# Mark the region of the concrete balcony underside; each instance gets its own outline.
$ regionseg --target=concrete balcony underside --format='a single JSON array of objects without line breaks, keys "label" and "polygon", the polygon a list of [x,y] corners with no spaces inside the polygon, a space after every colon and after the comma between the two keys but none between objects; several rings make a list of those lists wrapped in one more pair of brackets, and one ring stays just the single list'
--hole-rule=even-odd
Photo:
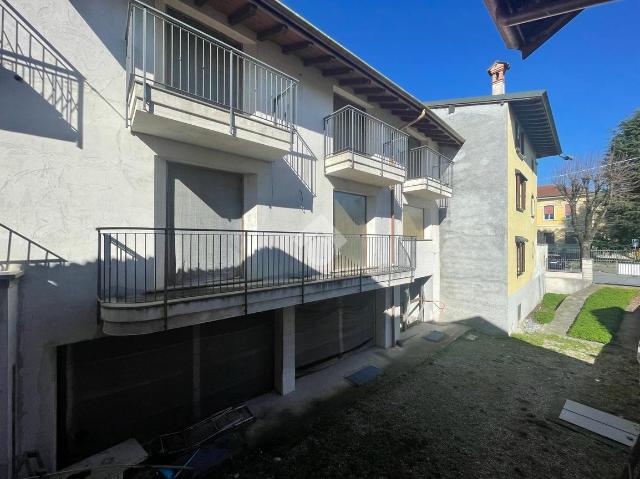
[{"label": "concrete balcony underside", "polygon": [[146,134],[194,145],[210,148],[264,161],[275,161],[282,158],[291,150],[291,131],[266,120],[234,111],[232,128],[232,116],[229,109],[147,84],[147,104],[145,109],[143,97],[143,84],[136,83],[129,104],[130,126],[132,132]]},{"label": "concrete balcony underside", "polygon": [[405,168],[399,165],[390,163],[374,156],[368,156],[358,152],[344,151],[325,158],[325,174],[328,175],[376,186],[389,186],[403,182],[405,177]]},{"label": "concrete balcony underside", "polygon": [[306,303],[339,297],[382,288],[410,283],[414,276],[411,268],[395,268],[384,272],[363,276],[349,276],[324,280],[261,288],[257,287],[245,290],[243,285],[229,291],[204,295],[202,287],[192,297],[183,297],[188,294],[183,290],[180,297],[166,300],[166,318],[164,300],[132,303],[118,303],[100,302],[100,312],[104,334],[121,336],[146,334],[219,320]]},{"label": "concrete balcony underside", "polygon": [[409,195],[422,199],[427,200],[451,198],[452,194],[452,186],[444,185],[437,179],[429,177],[420,178],[410,179],[405,181],[403,187],[403,193]]}]

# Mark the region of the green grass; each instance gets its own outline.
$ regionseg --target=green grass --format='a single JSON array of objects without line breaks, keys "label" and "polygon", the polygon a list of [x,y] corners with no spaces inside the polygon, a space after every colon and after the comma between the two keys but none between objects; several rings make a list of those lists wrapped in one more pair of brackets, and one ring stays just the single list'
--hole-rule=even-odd
[{"label": "green grass", "polygon": [[626,308],[633,297],[638,293],[637,289],[606,287],[598,290],[589,296],[567,334],[573,337],[606,344],[612,341],[615,333],[618,329]]},{"label": "green grass", "polygon": [[545,324],[549,323],[554,319],[556,310],[562,302],[567,296],[566,294],[546,293],[544,296],[542,301],[533,314],[535,321],[541,324]]}]

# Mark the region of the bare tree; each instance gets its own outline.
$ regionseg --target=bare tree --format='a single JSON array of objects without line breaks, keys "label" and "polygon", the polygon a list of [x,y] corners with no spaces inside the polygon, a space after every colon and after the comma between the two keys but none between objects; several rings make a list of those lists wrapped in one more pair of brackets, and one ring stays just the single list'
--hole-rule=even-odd
[{"label": "bare tree", "polygon": [[576,237],[581,249],[582,258],[588,258],[594,238],[605,227],[607,216],[612,200],[621,198],[629,194],[639,186],[637,177],[633,173],[633,163],[621,157],[613,151],[602,159],[595,157],[588,157],[571,161],[558,170],[555,175],[555,185],[571,209],[571,214],[567,221],[567,227]]}]

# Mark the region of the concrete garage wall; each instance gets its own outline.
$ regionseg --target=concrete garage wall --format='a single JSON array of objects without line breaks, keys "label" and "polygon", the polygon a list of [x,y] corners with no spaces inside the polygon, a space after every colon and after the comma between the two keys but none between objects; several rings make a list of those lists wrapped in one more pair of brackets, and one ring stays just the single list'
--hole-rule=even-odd
[{"label": "concrete garage wall", "polygon": [[454,192],[440,226],[441,284],[441,297],[445,307],[439,318],[444,321],[468,321],[491,330],[507,331],[507,221],[507,137],[506,133],[507,105],[492,104],[456,107],[451,112],[447,107],[433,110],[467,140],[454,158],[453,182]]},{"label": "concrete garage wall", "polygon": [[[27,0],[14,3],[24,35],[31,35],[32,45],[44,45],[49,52],[46,63],[64,65],[69,86],[65,102],[52,102],[40,93],[36,71],[4,62],[0,68],[0,111],[12,113],[0,116],[0,159],[2,208],[0,221],[67,260],[64,264],[52,267],[27,266],[20,284],[18,322],[18,451],[39,450],[49,471],[56,468],[57,370],[57,347],[104,336],[96,319],[97,226],[165,226],[167,161],[180,162],[243,174],[243,223],[245,228],[332,232],[332,195],[334,189],[367,195],[368,233],[390,233],[391,190],[323,176],[323,118],[332,111],[336,80],[323,77],[316,68],[305,68],[297,57],[281,55],[280,48],[269,42],[256,42],[256,34],[240,26],[223,30],[245,45],[243,50],[300,79],[298,130],[318,159],[316,197],[309,192],[284,161],[265,162],[143,135],[133,135],[125,127],[125,29],[127,22],[127,0]],[[396,192],[394,206],[396,216],[395,231],[402,231],[400,194]],[[401,121],[369,105],[367,110],[398,127]],[[194,4],[171,0],[171,4],[190,12]],[[465,187],[463,167],[457,190],[464,193]],[[494,177],[485,171],[481,178]],[[214,18],[220,18],[207,6]]]}]

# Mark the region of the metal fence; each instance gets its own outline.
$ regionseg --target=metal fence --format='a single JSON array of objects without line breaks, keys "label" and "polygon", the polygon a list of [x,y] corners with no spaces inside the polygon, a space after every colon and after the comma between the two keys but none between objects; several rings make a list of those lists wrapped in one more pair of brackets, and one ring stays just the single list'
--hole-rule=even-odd
[{"label": "metal fence", "polygon": [[352,106],[346,106],[336,111],[324,119],[325,145],[325,157],[345,152],[350,152],[354,161],[354,154],[359,154],[370,157],[374,157],[383,163],[406,167],[408,152],[408,135],[378,119]]},{"label": "metal fence", "polygon": [[546,262],[546,269],[550,271],[556,271],[577,272],[582,270],[581,251],[579,246],[555,245],[548,245],[548,252]]},{"label": "metal fence", "polygon": [[447,157],[427,146],[422,146],[411,150],[410,149],[407,170],[407,179],[412,179],[429,177],[437,180],[443,185],[451,186],[453,165],[452,161]]},{"label": "metal fence", "polygon": [[153,228],[100,228],[98,232],[98,297],[102,302],[134,303],[164,300],[280,286],[303,285],[312,282],[354,277],[363,277],[398,272],[411,272],[415,269],[416,251],[415,237],[380,235],[343,235],[327,233],[272,232],[225,230]]},{"label": "metal fence", "polygon": [[640,250],[624,249],[603,249],[591,248],[590,257],[593,262],[593,267],[594,271],[605,273],[633,276],[640,276]]},{"label": "metal fence", "polygon": [[232,114],[236,111],[261,118],[287,128],[295,122],[298,80],[187,24],[135,0],[131,2],[125,40],[126,46],[127,106],[135,88],[136,81],[142,83],[145,105],[147,101],[147,86],[151,85],[190,96],[230,110]]}]

